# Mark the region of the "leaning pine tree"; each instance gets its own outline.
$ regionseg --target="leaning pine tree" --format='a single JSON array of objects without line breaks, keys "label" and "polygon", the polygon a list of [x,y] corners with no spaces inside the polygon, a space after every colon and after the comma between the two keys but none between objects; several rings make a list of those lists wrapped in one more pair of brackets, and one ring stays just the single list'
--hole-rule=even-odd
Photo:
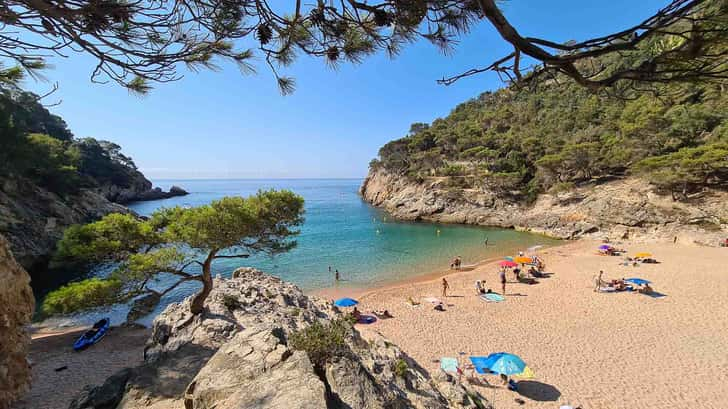
[{"label": "leaning pine tree", "polygon": [[[59,244],[55,261],[93,264],[103,263],[115,266],[113,272],[105,279],[93,278],[66,286],[49,294],[44,301],[43,310],[47,314],[66,313],[126,300],[139,294],[148,293],[162,296],[186,281],[199,281],[203,287],[191,302],[191,312],[196,315],[203,311],[205,301],[213,286],[211,268],[216,259],[247,258],[253,253],[275,254],[288,251],[297,244],[291,238],[300,232],[295,228],[303,223],[303,199],[291,191],[262,191],[251,197],[227,197],[203,206],[192,208],[173,208],[156,210],[147,221],[128,214],[111,214],[94,223],[74,226],[66,230]],[[179,280],[160,292],[147,285],[160,274],[176,276]]]}]

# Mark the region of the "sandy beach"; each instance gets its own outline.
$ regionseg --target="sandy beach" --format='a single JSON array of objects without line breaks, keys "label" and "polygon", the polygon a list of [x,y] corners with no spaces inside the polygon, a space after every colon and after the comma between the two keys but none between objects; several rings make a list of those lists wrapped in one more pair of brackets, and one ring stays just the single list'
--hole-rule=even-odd
[{"label": "sandy beach", "polygon": [[[726,249],[676,244],[619,244],[631,253],[649,251],[661,264],[641,264],[637,267],[619,265],[622,258],[596,255],[599,242],[583,240],[539,252],[547,264],[546,272],[553,274],[534,285],[515,283],[509,275],[505,303],[486,303],[475,295],[474,280],[485,279],[488,287],[500,293],[496,262],[485,263],[469,271],[458,272],[448,271],[429,281],[416,281],[354,294],[361,300],[360,310],[388,309],[395,317],[366,326],[359,324],[360,329],[379,332],[401,347],[434,375],[439,369],[438,358],[459,356],[464,363],[468,356],[504,351],[519,355],[536,372],[535,380],[522,381],[519,394],[502,388],[497,379],[489,378],[496,387],[478,387],[483,396],[494,400],[496,407],[556,408],[560,405],[588,408],[726,408],[728,404],[723,388],[728,382],[728,288],[728,269],[725,265]],[[657,298],[632,292],[598,293],[593,291],[595,277],[600,269],[605,271],[604,279],[638,277],[652,281],[654,289],[665,296]],[[405,303],[406,298],[440,297],[440,278],[445,275],[450,284],[449,298],[442,298],[447,305],[445,312],[434,311],[428,303],[414,308]],[[343,290],[326,290],[318,293],[325,296],[339,295]],[[515,402],[516,397],[525,400],[525,406]]]},{"label": "sandy beach", "polygon": [[[48,330],[33,334],[29,359],[32,363],[32,387],[22,400],[15,403],[12,409],[54,409],[67,408],[73,397],[87,385],[96,385],[123,368],[136,366],[142,363],[144,345],[150,334],[150,329],[138,328],[113,327],[111,331],[97,344],[81,352],[73,352],[72,343],[82,334],[85,329],[66,329],[54,331]],[[55,370],[63,367],[67,368],[59,371]]]},{"label": "sandy beach", "polygon": [[[374,330],[391,339],[434,376],[438,373],[440,357],[459,357],[464,364],[469,356],[505,351],[520,355],[536,374],[535,379],[520,382],[519,392],[506,391],[495,377],[486,378],[494,387],[483,383],[474,387],[498,408],[557,408],[561,405],[593,409],[650,408],[728,408],[728,397],[721,388],[728,383],[728,301],[728,270],[723,263],[728,250],[679,244],[637,243],[618,244],[630,253],[649,251],[661,264],[641,264],[637,267],[619,265],[623,258],[596,255],[599,242],[583,240],[539,251],[551,276],[533,285],[515,283],[509,274],[505,302],[488,304],[475,295],[474,280],[485,279],[487,287],[499,292],[497,261],[491,260],[457,271],[450,270],[414,277],[408,281],[368,290],[342,287],[317,291],[313,294],[331,299],[346,295],[360,299],[359,310],[388,309],[395,318],[357,327],[365,334]],[[95,384],[122,368],[139,364],[149,329],[115,328],[102,342],[79,354],[69,348],[81,330],[77,329],[35,333],[30,353],[34,379],[32,391],[12,408],[17,409],[63,408],[85,384]],[[652,281],[654,289],[665,296],[656,298],[636,293],[594,293],[594,278],[600,269],[605,271],[605,278],[640,277]],[[446,303],[446,312],[437,312],[426,302],[415,308],[405,302],[408,296],[420,301],[425,297],[439,297]],[[449,297],[441,297],[440,280],[444,275],[450,283]]]}]

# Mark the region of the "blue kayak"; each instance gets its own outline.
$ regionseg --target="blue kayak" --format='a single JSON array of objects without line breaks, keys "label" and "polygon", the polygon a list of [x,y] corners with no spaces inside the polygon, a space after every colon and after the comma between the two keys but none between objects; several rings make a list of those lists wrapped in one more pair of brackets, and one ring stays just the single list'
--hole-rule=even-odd
[{"label": "blue kayak", "polygon": [[87,331],[74,343],[73,348],[74,350],[79,351],[83,350],[92,345],[98,342],[108,331],[110,327],[110,318],[103,318],[94,324],[92,328]]}]

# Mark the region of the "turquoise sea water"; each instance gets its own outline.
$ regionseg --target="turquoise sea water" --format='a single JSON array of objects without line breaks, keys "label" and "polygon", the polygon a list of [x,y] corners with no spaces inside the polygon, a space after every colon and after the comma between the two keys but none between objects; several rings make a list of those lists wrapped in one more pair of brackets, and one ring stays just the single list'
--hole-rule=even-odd
[{"label": "turquoise sea water", "polygon": [[[305,198],[305,222],[297,239],[298,246],[290,252],[274,257],[255,255],[247,259],[217,260],[212,269],[215,275],[230,276],[234,269],[241,266],[253,266],[310,290],[336,286],[353,287],[371,287],[413,276],[448,270],[450,259],[460,254],[465,265],[472,264],[487,258],[506,255],[537,244],[548,245],[557,241],[541,236],[509,230],[471,226],[423,223],[397,222],[382,211],[364,202],[358,194],[362,179],[311,180],[291,179],[287,180],[155,180],[154,184],[166,190],[173,185],[178,185],[189,191],[190,195],[155,201],[134,203],[128,206],[141,215],[148,215],[160,207],[187,206],[199,206],[225,196],[248,196],[262,189],[289,189]],[[197,290],[196,283],[179,287],[165,297],[159,310],[171,302],[179,301]],[[163,277],[154,285],[163,288],[173,282],[173,277]],[[329,266],[341,273],[342,281],[336,284],[332,273],[327,270]],[[490,246],[483,246],[487,237]]]}]

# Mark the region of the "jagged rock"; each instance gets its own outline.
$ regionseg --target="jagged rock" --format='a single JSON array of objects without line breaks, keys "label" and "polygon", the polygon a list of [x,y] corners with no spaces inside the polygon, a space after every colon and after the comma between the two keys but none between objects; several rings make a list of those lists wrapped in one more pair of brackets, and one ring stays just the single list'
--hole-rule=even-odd
[{"label": "jagged rock", "polygon": [[630,228],[633,239],[653,240],[658,239],[668,240],[680,235],[681,241],[715,245],[728,234],[728,205],[728,192],[711,190],[687,203],[674,201],[670,198],[655,193],[648,183],[637,178],[618,179],[585,185],[566,193],[540,195],[534,203],[526,205],[505,195],[498,195],[486,189],[466,189],[454,190],[443,182],[443,178],[430,178],[420,182],[378,168],[370,171],[359,191],[365,200],[386,210],[397,218],[405,220],[427,220],[451,223],[465,223],[510,228],[544,234],[563,239],[574,239],[586,236],[619,238]]},{"label": "jagged rock", "polygon": [[[397,347],[375,333],[367,333],[367,341],[354,329],[345,341],[344,353],[326,362],[322,368],[314,366],[305,351],[295,350],[287,343],[291,335],[317,321],[327,321],[340,317],[340,313],[328,302],[304,295],[297,287],[254,269],[246,268],[235,271],[233,279],[215,281],[204,312],[196,317],[189,313],[190,299],[169,306],[154,322],[152,336],[147,345],[144,364],[131,370],[128,377],[122,375],[98,388],[87,388],[74,402],[107,402],[108,406],[71,406],[75,409],[110,407],[120,409],[160,409],[183,408],[207,409],[270,408],[476,408],[464,386],[438,382]],[[123,396],[105,393],[115,399],[102,399],[97,393],[124,388]],[[110,382],[116,382],[116,388],[111,388]]]},{"label": "jagged rock", "polygon": [[120,402],[124,394],[127,383],[132,374],[132,369],[125,369],[109,377],[101,386],[87,386],[74,398],[70,404],[69,409],[90,409],[113,408]]},{"label": "jagged rock", "polygon": [[230,409],[260,407],[273,408],[326,408],[325,384],[318,378],[306,353],[302,351],[291,351],[272,330],[257,326],[242,331],[220,349],[208,362],[197,375],[188,388],[185,398],[186,405],[196,408]]},{"label": "jagged rock", "polygon": [[18,178],[11,183],[3,183],[0,192],[0,231],[7,237],[18,262],[31,271],[46,264],[57,242],[62,236],[63,230],[70,225],[88,222],[100,218],[109,213],[116,212],[124,213],[129,211],[125,207],[111,202],[99,193],[88,190],[82,190],[76,195],[64,198],[39,187],[25,179]]},{"label": "jagged rock", "polygon": [[34,299],[30,285],[30,278],[28,274],[15,260],[10,250],[8,241],[0,234],[0,309],[0,409],[6,409],[12,401],[16,400],[27,391],[30,385],[31,372],[27,357],[30,341],[30,337],[25,328],[30,321],[34,310]]}]

